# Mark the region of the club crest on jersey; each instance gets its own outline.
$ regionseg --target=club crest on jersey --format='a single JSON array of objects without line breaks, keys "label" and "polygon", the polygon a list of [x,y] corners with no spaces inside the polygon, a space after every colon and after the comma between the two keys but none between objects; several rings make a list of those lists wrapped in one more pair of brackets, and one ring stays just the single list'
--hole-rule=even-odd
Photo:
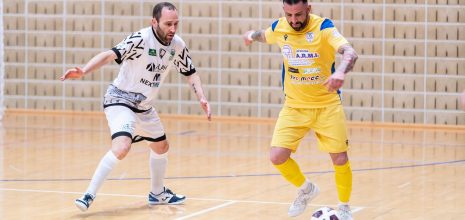
[{"label": "club crest on jersey", "polygon": [[157,53],[156,49],[149,49],[148,52],[149,55],[152,56],[157,56]]},{"label": "club crest on jersey", "polygon": [[164,59],[163,58],[166,53],[166,50],[165,50],[162,48],[160,48],[159,55],[160,53],[160,58]]},{"label": "club crest on jersey", "polygon": [[310,43],[313,41],[314,37],[314,36],[313,32],[310,32],[306,33],[306,40]]},{"label": "club crest on jersey", "polygon": [[169,60],[171,61],[173,59],[175,54],[175,50],[173,49],[171,49],[170,54]]},{"label": "club crest on jersey", "polygon": [[286,33],[284,36],[283,35],[285,42],[287,40],[288,36]]}]

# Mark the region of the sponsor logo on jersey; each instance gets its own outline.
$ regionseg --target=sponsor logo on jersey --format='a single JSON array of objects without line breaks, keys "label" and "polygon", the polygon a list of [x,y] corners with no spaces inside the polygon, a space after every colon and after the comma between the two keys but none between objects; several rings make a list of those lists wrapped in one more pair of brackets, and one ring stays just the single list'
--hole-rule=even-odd
[{"label": "sponsor logo on jersey", "polygon": [[141,83],[150,87],[159,87],[160,83],[161,82],[150,82],[149,80],[142,78],[141,77],[140,83]]},{"label": "sponsor logo on jersey", "polygon": [[140,83],[141,83],[150,87],[159,87],[161,79],[161,75],[160,73],[156,73],[153,78],[152,81],[142,78],[141,77]]},{"label": "sponsor logo on jersey", "polygon": [[288,35],[286,34],[283,36],[285,41],[287,41]]},{"label": "sponsor logo on jersey", "polygon": [[151,72],[156,72],[163,71],[167,69],[167,65],[158,64],[152,63],[151,63],[146,66],[146,70],[150,71]]},{"label": "sponsor logo on jersey", "polygon": [[148,54],[151,56],[157,56],[157,54],[156,49],[149,49]]},{"label": "sponsor logo on jersey", "polygon": [[281,49],[282,54],[285,58],[289,59],[293,57],[292,47],[288,45],[283,45],[282,50]]},{"label": "sponsor logo on jersey", "polygon": [[313,41],[314,37],[314,36],[313,32],[310,32],[306,33],[306,40],[310,43]]},{"label": "sponsor logo on jersey", "polygon": [[314,59],[319,58],[319,54],[316,52],[310,52],[309,50],[303,49],[297,49],[295,53],[295,57],[292,51],[292,47],[288,45],[284,45],[282,48],[282,55],[287,59],[289,66],[309,66],[313,64],[314,63]]},{"label": "sponsor logo on jersey", "polygon": [[319,54],[316,52],[309,52],[308,50],[304,49],[297,49],[296,52],[296,58],[305,58],[312,59],[319,58]]},{"label": "sponsor logo on jersey", "polygon": [[289,66],[288,68],[288,72],[295,73],[299,73],[299,69],[298,68],[294,68]]},{"label": "sponsor logo on jersey", "polygon": [[160,81],[160,78],[161,74],[160,73],[156,73],[154,76],[153,81]]},{"label": "sponsor logo on jersey", "polygon": [[319,68],[305,68],[303,72],[303,74],[317,74],[321,72],[321,69]]},{"label": "sponsor logo on jersey", "polygon": [[295,58],[292,58],[288,59],[288,64],[292,66],[309,66],[313,64],[314,62],[314,61],[310,59]]},{"label": "sponsor logo on jersey", "polygon": [[292,84],[305,84],[309,85],[320,84],[324,82],[326,77],[318,75],[310,76],[297,76],[289,75]]}]

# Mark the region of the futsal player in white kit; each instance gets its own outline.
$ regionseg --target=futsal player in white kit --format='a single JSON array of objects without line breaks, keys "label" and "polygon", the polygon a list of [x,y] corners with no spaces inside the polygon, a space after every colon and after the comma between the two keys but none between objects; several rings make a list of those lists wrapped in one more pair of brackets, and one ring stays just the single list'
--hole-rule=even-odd
[{"label": "futsal player in white kit", "polygon": [[[151,26],[133,33],[110,50],[102,52],[94,57],[82,68],[76,67],[66,71],[61,80],[80,78],[96,70],[102,66],[114,60],[121,65],[118,76],[108,88],[104,98],[104,111],[111,131],[112,143],[111,149],[104,155],[96,169],[89,186],[83,196],[75,200],[76,206],[82,211],[86,211],[94,200],[98,190],[116,164],[126,156],[130,149],[133,142],[144,140],[149,141],[150,153],[151,190],[148,196],[149,205],[166,204],[182,204],[187,197],[175,193],[165,187],[163,182],[167,163],[167,154],[169,147],[163,126],[157,113],[150,103],[155,98],[164,78],[168,75],[171,67],[176,68],[178,72],[187,77],[187,81],[198,98],[202,108],[210,121],[211,117],[211,110],[202,88],[200,79],[194,67],[185,42],[176,33],[179,21],[176,7],[167,1],[154,5]],[[135,134],[136,126],[146,134],[140,136]]]}]

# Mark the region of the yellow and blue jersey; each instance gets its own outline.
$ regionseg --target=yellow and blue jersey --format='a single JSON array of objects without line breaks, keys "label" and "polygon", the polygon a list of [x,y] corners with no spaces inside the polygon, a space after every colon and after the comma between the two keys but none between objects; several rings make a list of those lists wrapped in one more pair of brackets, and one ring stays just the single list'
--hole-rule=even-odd
[{"label": "yellow and blue jersey", "polygon": [[282,72],[283,88],[286,96],[285,105],[294,108],[321,108],[341,103],[339,96],[337,92],[329,92],[323,84],[335,70],[335,55],[338,48],[348,42],[337,30],[330,19],[320,17],[316,15],[310,14],[310,20],[306,27],[300,31],[296,31],[290,26],[285,17],[276,20],[265,32],[266,40],[268,44],[278,44],[284,59]]}]

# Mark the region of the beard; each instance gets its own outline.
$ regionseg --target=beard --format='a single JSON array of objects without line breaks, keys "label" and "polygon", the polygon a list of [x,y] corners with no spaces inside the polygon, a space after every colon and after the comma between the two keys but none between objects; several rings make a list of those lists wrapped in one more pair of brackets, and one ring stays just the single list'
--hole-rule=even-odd
[{"label": "beard", "polygon": [[[297,22],[295,23],[289,22],[289,25],[296,31],[300,31],[305,28],[308,23],[309,19],[309,18],[308,14],[304,22]],[[298,27],[293,26],[295,25],[298,25]]]},{"label": "beard", "polygon": [[157,26],[155,32],[156,30],[157,35],[162,42],[163,40],[163,43],[167,44],[171,43],[171,42],[173,38],[174,37],[169,37],[168,34],[163,32],[159,27],[160,26]]}]

